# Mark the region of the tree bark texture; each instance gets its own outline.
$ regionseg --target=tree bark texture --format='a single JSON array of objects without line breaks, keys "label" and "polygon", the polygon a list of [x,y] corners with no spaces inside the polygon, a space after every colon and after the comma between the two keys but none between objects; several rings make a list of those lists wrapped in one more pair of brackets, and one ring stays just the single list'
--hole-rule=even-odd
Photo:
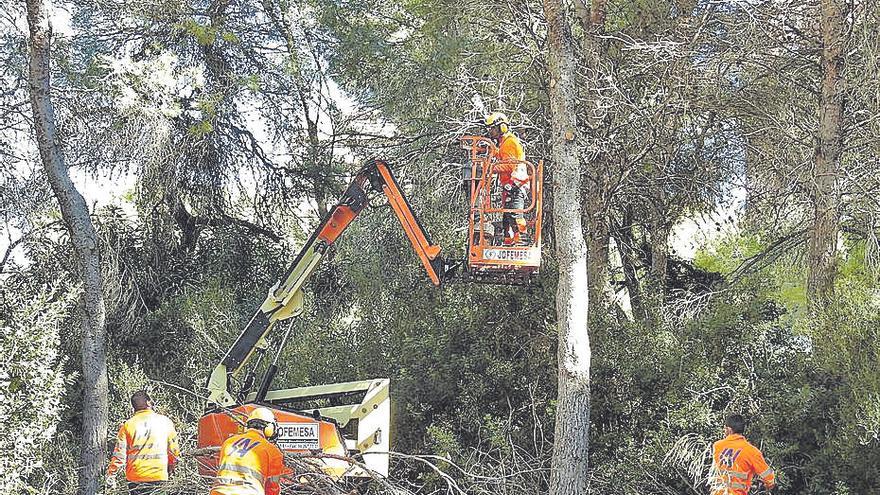
[{"label": "tree bark texture", "polygon": [[50,97],[49,71],[51,30],[42,0],[27,0],[26,5],[30,36],[29,85],[36,137],[44,169],[58,202],[75,251],[82,288],[79,304],[83,333],[82,347],[83,399],[82,440],[80,456],[79,494],[92,495],[98,491],[105,459],[108,422],[107,399],[108,389],[104,343],[105,331],[105,310],[102,292],[102,278],[97,237],[86,203],[71,181],[56,132],[53,106]]},{"label": "tree bark texture", "polygon": [[646,308],[641,284],[637,272],[637,266],[639,262],[638,249],[632,227],[634,215],[631,206],[626,206],[621,224],[614,225],[612,232],[618,252],[620,256],[622,269],[633,316],[636,320],[646,324],[649,320],[649,315]]},{"label": "tree bark texture", "polygon": [[605,189],[605,170],[600,165],[603,161],[599,157],[591,167],[592,171],[588,173],[589,177],[586,189],[585,210],[583,217],[588,255],[589,295],[594,308],[606,308],[608,301],[606,291],[608,283],[609,249],[610,231],[608,219],[608,200],[603,196]]},{"label": "tree bark texture", "polygon": [[559,263],[559,279],[556,298],[558,325],[558,391],[550,490],[551,495],[587,494],[589,476],[588,468],[590,406],[590,365],[591,353],[588,329],[588,305],[587,248],[581,225],[581,184],[576,137],[577,127],[575,73],[575,62],[572,37],[563,3],[558,0],[544,0],[544,10],[548,25],[550,84],[549,94],[552,126],[551,144],[554,163],[553,210],[557,255]]},{"label": "tree bark texture", "polygon": [[[611,232],[608,214],[610,181],[607,161],[608,157],[600,153],[588,169],[585,186],[584,219],[588,258],[588,276],[590,289],[589,294],[594,308],[605,308],[609,305],[606,293],[608,284],[609,246]],[[583,52],[583,62],[587,69],[587,83],[591,89],[600,86],[600,63],[604,55],[606,46],[601,37],[604,31],[607,0],[591,0],[588,10],[582,0],[578,0],[583,4],[581,8],[576,8],[580,22],[585,32]],[[607,124],[602,118],[594,117],[587,123],[594,137],[601,135],[601,131]]]},{"label": "tree bark texture", "polygon": [[654,292],[655,302],[657,309],[661,309],[665,302],[665,293],[667,280],[667,276],[669,253],[669,239],[671,231],[671,225],[662,217],[658,215],[657,220],[650,225],[651,255],[651,290]]},{"label": "tree bark texture", "polygon": [[814,157],[812,192],[813,198],[813,223],[808,243],[809,272],[807,286],[811,305],[824,306],[831,294],[836,273],[835,261],[839,220],[837,183],[838,169],[842,150],[845,79],[843,75],[844,61],[844,2],[840,0],[821,0],[820,24],[822,37],[821,65],[822,69],[821,94],[819,114],[818,142]]}]

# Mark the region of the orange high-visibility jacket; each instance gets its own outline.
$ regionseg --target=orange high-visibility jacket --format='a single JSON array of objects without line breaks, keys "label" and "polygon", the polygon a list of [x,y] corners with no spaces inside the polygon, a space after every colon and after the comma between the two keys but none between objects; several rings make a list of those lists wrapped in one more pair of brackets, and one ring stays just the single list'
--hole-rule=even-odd
[{"label": "orange high-visibility jacket", "polygon": [[763,480],[766,487],[771,488],[775,485],[775,473],[766,462],[761,452],[747,441],[743,435],[734,434],[714,443],[713,448],[714,467],[717,471],[713,484],[712,495],[747,495],[752,483],[752,479],[756,475]]},{"label": "orange high-visibility jacket", "polygon": [[261,434],[257,430],[250,429],[245,432],[228,438],[221,447],[217,474],[217,481],[210,495],[271,495],[279,493],[280,489],[277,478],[284,473],[283,454],[277,446],[271,443]]},{"label": "orange high-visibility jacket", "polygon": [[137,412],[119,428],[116,444],[106,475],[111,476],[124,465],[127,480],[134,482],[167,481],[169,468],[176,462],[180,455],[176,431],[170,419],[149,409],[145,409]]},{"label": "orange high-visibility jacket", "polygon": [[502,136],[495,157],[497,162],[493,168],[494,172],[498,174],[501,185],[512,182],[511,176],[518,164],[514,161],[525,161],[525,155],[523,146],[519,138],[513,132],[509,131]]}]

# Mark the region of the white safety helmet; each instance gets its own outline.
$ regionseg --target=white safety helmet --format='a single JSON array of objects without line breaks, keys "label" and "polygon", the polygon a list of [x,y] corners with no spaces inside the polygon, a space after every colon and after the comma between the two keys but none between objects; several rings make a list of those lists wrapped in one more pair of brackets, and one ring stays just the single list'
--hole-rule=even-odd
[{"label": "white safety helmet", "polygon": [[498,112],[493,112],[485,117],[484,123],[487,128],[498,126],[501,133],[506,133],[509,129],[509,123],[506,115],[502,113]]},{"label": "white safety helmet", "polygon": [[278,431],[278,424],[272,411],[265,407],[258,407],[249,413],[246,423],[248,428],[258,429],[267,439],[273,440],[277,435]]}]

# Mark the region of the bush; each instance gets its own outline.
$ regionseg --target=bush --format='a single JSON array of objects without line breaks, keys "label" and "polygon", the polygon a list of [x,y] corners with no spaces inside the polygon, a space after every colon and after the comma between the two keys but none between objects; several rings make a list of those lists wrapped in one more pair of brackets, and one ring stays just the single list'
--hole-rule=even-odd
[{"label": "bush", "polygon": [[45,449],[53,439],[60,417],[64,388],[70,378],[62,373],[63,357],[59,356],[59,332],[76,295],[58,290],[43,290],[33,298],[23,294],[5,294],[0,312],[0,473],[0,493],[36,493],[35,481],[44,470]]}]

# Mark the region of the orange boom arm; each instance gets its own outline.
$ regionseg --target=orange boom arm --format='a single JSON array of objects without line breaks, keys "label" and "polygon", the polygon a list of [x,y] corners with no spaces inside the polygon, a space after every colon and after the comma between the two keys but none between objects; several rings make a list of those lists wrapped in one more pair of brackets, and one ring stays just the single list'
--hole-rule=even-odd
[{"label": "orange boom arm", "polygon": [[[433,284],[439,286],[450,271],[440,255],[441,248],[434,244],[414,213],[387,163],[380,160],[372,160],[360,169],[346,189],[339,201],[328,213],[295,258],[281,279],[269,292],[266,298],[227,353],[209,381],[211,401],[227,407],[237,402],[228,390],[229,376],[238,374],[273,326],[275,322],[295,316],[301,312],[302,300],[301,287],[315,270],[326,252],[368,204],[367,192],[369,188],[385,195]],[[275,370],[270,366],[263,378],[258,399],[265,395]],[[245,396],[254,385],[255,377],[252,371],[243,383],[237,397]]]}]

